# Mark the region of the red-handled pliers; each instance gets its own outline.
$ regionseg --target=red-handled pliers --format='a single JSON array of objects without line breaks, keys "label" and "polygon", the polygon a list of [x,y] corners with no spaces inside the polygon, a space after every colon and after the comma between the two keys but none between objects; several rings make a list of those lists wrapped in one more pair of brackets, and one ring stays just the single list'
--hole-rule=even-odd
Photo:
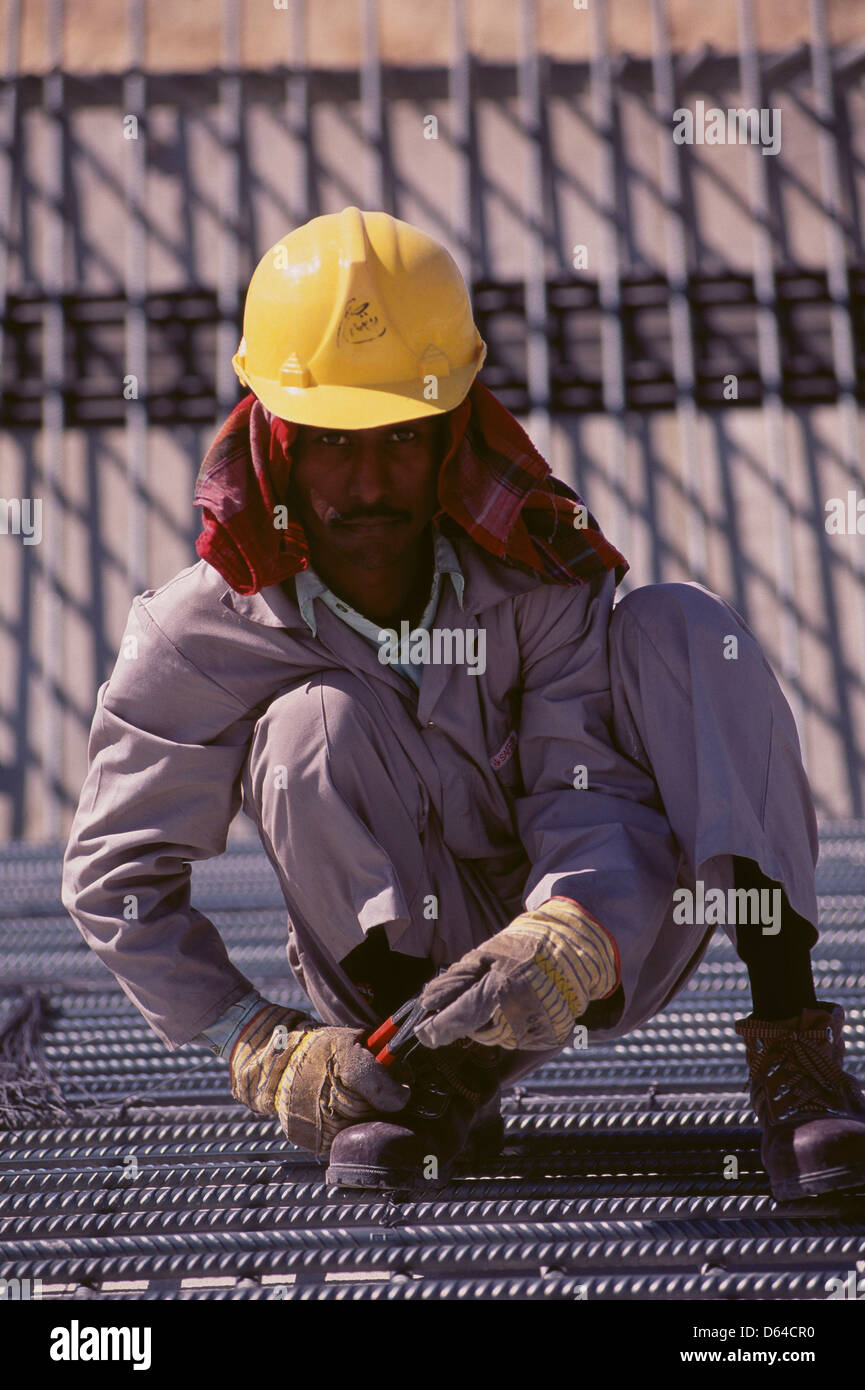
[{"label": "red-handled pliers", "polygon": [[415,1035],[415,1028],[435,1011],[420,1004],[419,995],[413,997],[401,1006],[367,1038],[367,1045],[373,1052],[378,1062],[387,1067],[398,1061],[402,1062],[413,1052],[422,1045]]}]

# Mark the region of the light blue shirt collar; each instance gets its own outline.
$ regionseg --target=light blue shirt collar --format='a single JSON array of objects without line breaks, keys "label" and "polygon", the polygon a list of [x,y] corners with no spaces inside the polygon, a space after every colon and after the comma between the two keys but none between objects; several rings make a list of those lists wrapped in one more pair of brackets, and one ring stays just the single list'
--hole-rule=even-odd
[{"label": "light blue shirt collar", "polygon": [[[301,615],[314,637],[318,633],[313,601],[318,598],[340,619],[378,646],[381,625],[373,622],[355,610],[332,592],[311,567],[294,575],[297,599]],[[454,588],[458,604],[462,611],[465,579],[452,543],[433,525],[434,573],[429,600],[417,627],[429,630],[438,606],[443,577],[449,575]]]}]

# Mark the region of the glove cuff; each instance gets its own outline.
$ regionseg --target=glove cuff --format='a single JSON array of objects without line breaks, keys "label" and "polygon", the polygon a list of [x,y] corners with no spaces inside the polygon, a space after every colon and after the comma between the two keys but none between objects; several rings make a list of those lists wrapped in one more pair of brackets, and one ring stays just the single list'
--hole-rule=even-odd
[{"label": "glove cuff", "polygon": [[556,1038],[564,1038],[593,1001],[609,996],[618,986],[617,961],[611,938],[576,901],[564,898],[552,898],[537,908],[518,917],[502,934],[506,938],[512,935],[521,952],[529,952],[534,980],[538,980],[538,971],[546,983],[542,989],[533,981],[532,986],[550,1021]]},{"label": "glove cuff", "polygon": [[[602,974],[597,985],[592,988],[589,999],[593,1002],[609,998],[621,984],[621,962],[617,943],[605,927],[576,900],[558,894],[541,906],[546,908],[549,903],[564,904],[568,908],[577,910],[577,930],[581,943],[589,943],[591,948],[597,955]],[[602,994],[598,992],[606,982],[608,986]],[[574,915],[568,911],[567,916],[569,924]]]},{"label": "glove cuff", "polygon": [[307,1032],[320,1026],[309,1015],[272,1004],[266,1004],[252,1016],[235,1041],[229,1059],[229,1073],[232,1095],[255,1113],[275,1116],[277,1112],[277,1091],[288,1060]]}]

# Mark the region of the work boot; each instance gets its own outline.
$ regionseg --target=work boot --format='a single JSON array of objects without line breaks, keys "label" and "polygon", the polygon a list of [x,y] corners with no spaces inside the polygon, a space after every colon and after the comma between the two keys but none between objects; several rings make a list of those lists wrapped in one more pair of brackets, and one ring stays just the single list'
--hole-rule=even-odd
[{"label": "work boot", "polygon": [[391,1120],[368,1121],[343,1130],[333,1141],[326,1182],[346,1188],[432,1191],[446,1183],[458,1156],[480,1159],[497,1156],[503,1144],[504,1127],[499,1108],[503,1051],[464,1040],[436,1050],[417,1049],[399,1078],[411,1086],[412,1100]]},{"label": "work boot", "polygon": [[829,1192],[848,1192],[865,1187],[865,1096],[857,1079],[842,1069],[844,1009],[830,1002],[818,1001],[816,1007],[805,1008],[797,1016],[779,1021],[762,1021],[751,1016],[735,1021],[735,1030],[745,1041],[751,1084],[751,1099],[762,1129],[761,1159],[769,1177],[773,1196],[777,1202]]}]

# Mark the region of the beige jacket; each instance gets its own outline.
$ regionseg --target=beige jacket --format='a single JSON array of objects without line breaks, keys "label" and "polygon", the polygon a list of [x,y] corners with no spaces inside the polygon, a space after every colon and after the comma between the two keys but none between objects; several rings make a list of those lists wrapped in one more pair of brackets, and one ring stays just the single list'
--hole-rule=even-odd
[{"label": "beige jacket", "polygon": [[[578,899],[611,932],[619,948],[626,1005],[617,1033],[627,1030],[635,986],[668,915],[681,857],[650,777],[612,743],[607,631],[615,588],[611,577],[571,587],[555,586],[496,561],[466,538],[454,542],[466,582],[462,612],[452,585],[444,585],[436,627],[484,629],[485,671],[473,675],[466,665],[427,665],[419,689],[380,659],[367,641],[320,604],[316,636],[300,617],[293,582],[241,597],[205,560],[135,598],[113,674],[99,689],[89,745],[89,766],[64,858],[62,900],[86,940],[170,1050],[191,1039],[252,987],[230,961],[215,926],[190,903],[190,862],[221,854],[242,799],[240,778],[256,720],[281,688],[323,670],[350,671],[377,695],[383,718],[397,730],[407,713],[424,734],[429,764],[422,770],[451,851],[517,886],[517,896],[530,909],[558,892]],[[659,1007],[683,963],[662,952],[657,981],[642,979],[639,1018]],[[344,845],[346,857],[363,853],[362,842]]]}]

